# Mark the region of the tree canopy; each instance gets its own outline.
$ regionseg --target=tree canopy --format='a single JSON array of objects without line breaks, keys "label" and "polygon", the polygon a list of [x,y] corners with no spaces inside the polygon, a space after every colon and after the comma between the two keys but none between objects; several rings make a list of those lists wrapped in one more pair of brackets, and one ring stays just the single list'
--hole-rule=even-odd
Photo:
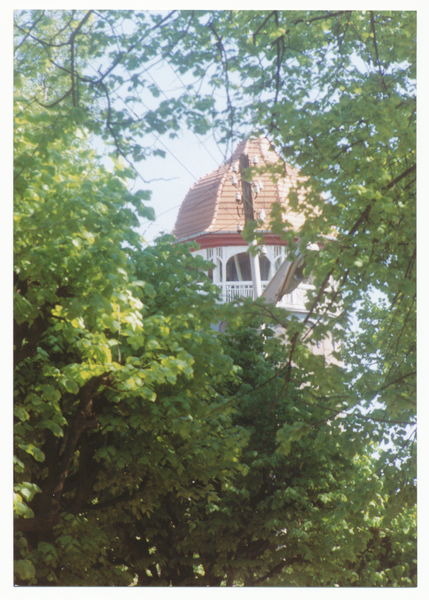
[{"label": "tree canopy", "polygon": [[[416,14],[405,11],[175,11],[165,14],[131,11],[35,11],[18,11],[15,18],[15,133],[14,360],[16,584],[39,586],[416,586],[415,379],[416,375],[415,288],[415,72]],[[242,135],[267,135],[286,161],[300,169],[306,200],[306,222],[299,234],[300,248],[335,235],[306,260],[315,282],[304,321],[259,300],[220,305],[217,289],[204,274],[210,265],[192,254],[190,246],[165,235],[143,251],[138,218],[153,219],[149,189],[134,191],[135,165],[163,151],[147,141],[147,134],[178,136],[183,126],[202,134],[215,129],[227,144]],[[157,61],[168,61],[187,85],[168,101],[150,79],[150,67]],[[316,342],[329,335],[339,344],[335,356],[343,366],[312,354],[307,341]],[[297,236],[274,205],[271,227],[289,243]],[[215,321],[228,322],[225,335],[214,331]],[[250,226],[245,239],[262,241]],[[296,189],[289,201],[298,210]],[[280,324],[288,337],[274,334]],[[111,158],[101,155],[100,139]]]}]

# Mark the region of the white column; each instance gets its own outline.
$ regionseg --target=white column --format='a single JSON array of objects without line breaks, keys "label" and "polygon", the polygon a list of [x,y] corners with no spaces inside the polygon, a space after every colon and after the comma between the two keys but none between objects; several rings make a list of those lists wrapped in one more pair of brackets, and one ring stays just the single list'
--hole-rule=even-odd
[{"label": "white column", "polygon": [[[259,256],[254,256],[250,253],[250,259],[252,276],[253,286],[253,295],[255,299],[261,296],[262,291],[259,260]],[[251,244],[251,246],[256,246],[257,243],[255,239]]]}]

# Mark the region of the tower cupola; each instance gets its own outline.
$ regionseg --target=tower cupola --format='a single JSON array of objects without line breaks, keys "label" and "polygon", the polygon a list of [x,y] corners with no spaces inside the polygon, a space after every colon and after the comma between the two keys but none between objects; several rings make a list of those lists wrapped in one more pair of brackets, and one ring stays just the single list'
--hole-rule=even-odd
[{"label": "tower cupola", "polygon": [[[290,190],[299,187],[300,179],[299,172],[282,160],[266,137],[241,141],[230,158],[217,169],[198,180],[188,192],[179,210],[174,230],[178,242],[195,241],[200,247],[194,252],[214,263],[215,267],[209,274],[214,282],[221,287],[223,301],[230,301],[236,297],[256,297],[262,293],[285,259],[285,243],[280,236],[271,232],[270,218],[272,205],[277,202],[283,207],[285,217],[295,231],[299,231],[305,220],[303,214],[290,210],[288,197]],[[262,255],[255,259],[248,252],[249,247],[241,235],[248,218],[257,222],[257,231],[264,234],[265,242]],[[308,285],[304,282],[281,298],[281,305],[297,313],[305,313],[305,292]],[[243,157],[247,157],[247,163],[255,172],[251,182],[246,183],[252,199],[251,216],[244,193]],[[259,282],[255,283],[252,260],[257,260]],[[279,173],[273,174],[267,167],[274,166],[280,167]],[[304,195],[298,195],[299,202],[304,202]],[[261,288],[255,290],[255,285]]]}]

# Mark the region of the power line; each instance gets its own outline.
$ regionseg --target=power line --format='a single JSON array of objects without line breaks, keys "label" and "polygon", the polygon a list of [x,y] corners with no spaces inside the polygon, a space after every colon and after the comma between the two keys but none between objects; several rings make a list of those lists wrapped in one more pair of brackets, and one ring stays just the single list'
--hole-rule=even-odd
[{"label": "power line", "polygon": [[[154,132],[151,132],[154,137],[175,159],[192,177],[196,182],[197,178],[195,176],[174,154],[161,140]],[[143,71],[147,73],[154,83],[157,88],[164,96],[168,101],[170,100],[163,90],[157,83],[148,69],[153,67],[153,64],[150,68],[144,67]],[[126,101],[115,91],[114,93],[135,116],[138,120],[140,118],[131,107],[129,107]],[[190,132],[195,136],[197,140],[204,148],[215,162],[219,168],[219,163],[208,150],[203,143],[194,132]],[[143,106],[148,112],[152,112],[147,106],[140,98],[140,101]],[[131,79],[131,75],[129,72],[125,67],[125,69]]]},{"label": "power line", "polygon": [[[194,180],[198,180],[193,173],[188,169],[160,139],[152,130],[151,133],[155,138],[166,150],[191,176]],[[128,104],[118,93],[115,89],[113,92],[120,101],[122,101],[126,108],[133,113],[133,114],[139,121],[141,118]],[[142,176],[138,171],[134,164],[130,163],[137,175],[141,178],[144,183],[148,183]],[[149,112],[153,112],[144,103],[140,100],[144,108]],[[97,72],[94,67],[90,65],[93,70]],[[128,70],[126,70],[131,78],[131,76]]]},{"label": "power line", "polygon": [[[218,167],[220,166],[218,161],[207,148],[204,143],[195,132],[191,131],[195,137],[214,161]],[[176,71],[167,59],[166,62],[168,66],[169,66],[181,84],[183,88],[187,91],[187,87],[182,80]],[[146,71],[161,92],[168,100],[168,98],[166,95],[158,85],[149,71]],[[216,145],[217,143],[215,139]],[[224,158],[225,161],[225,155]]]},{"label": "power line", "polygon": [[[143,70],[152,80],[159,92],[165,97],[167,101],[171,100],[160,86],[156,81],[150,71],[150,70],[159,63],[155,63],[148,67],[144,66]],[[197,135],[194,131],[190,130],[192,134],[202,146],[213,160],[218,168],[221,163],[217,160],[205,145],[204,141]],[[186,92],[187,88],[186,86],[175,70],[168,61],[163,58],[167,64],[172,70]],[[178,160],[168,148],[153,134],[158,141],[169,151],[176,160]],[[150,109],[140,100],[143,106],[150,112]],[[178,161],[192,176],[196,179],[184,165]],[[130,77],[131,79],[131,75],[128,70],[129,69],[125,69]],[[130,108],[137,118],[139,118],[137,114]],[[121,98],[120,98],[124,103],[128,107],[125,101]],[[216,141],[215,139],[216,144],[218,145]]]},{"label": "power line", "polygon": [[[197,177],[193,174],[153,131],[151,133],[160,145],[161,144],[170,155],[187,171],[194,181],[198,181]],[[123,103],[127,110],[131,112],[138,121],[142,119],[128,103],[119,95],[117,90],[112,91],[118,99]],[[155,80],[149,70],[156,65],[151,65],[149,68],[145,67],[144,72],[150,77],[157,88],[169,102],[169,98]],[[214,161],[217,167],[216,172],[220,167],[219,163],[205,145],[203,141],[191,130],[190,131]],[[181,203],[155,216],[157,219],[162,216],[181,206]],[[185,90],[187,89],[185,85],[174,69],[167,60],[166,61]],[[134,164],[128,161],[136,173],[146,185],[148,183],[142,176],[137,169]],[[153,112],[147,106],[140,98],[141,105],[149,112]],[[217,184],[216,178],[211,186],[213,191]],[[152,221],[143,233],[143,236],[153,224]],[[122,66],[129,76],[131,79],[131,75],[127,68]],[[94,67],[90,65],[94,72],[97,72]],[[226,206],[228,212],[230,211]]]}]

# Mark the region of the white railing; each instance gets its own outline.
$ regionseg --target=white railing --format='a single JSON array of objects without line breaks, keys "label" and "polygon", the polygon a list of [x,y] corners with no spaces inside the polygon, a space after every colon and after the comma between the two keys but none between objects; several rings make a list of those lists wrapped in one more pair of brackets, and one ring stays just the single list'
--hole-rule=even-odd
[{"label": "white railing", "polygon": [[[225,302],[230,302],[238,297],[245,298],[249,297],[253,298],[253,286],[252,282],[229,282],[222,285],[222,297]],[[286,308],[292,309],[305,310],[306,294],[306,290],[307,286],[301,284],[303,285],[297,288],[291,293],[284,296],[281,301],[280,305]],[[267,286],[267,282],[262,282],[262,291],[264,291]]]},{"label": "white railing", "polygon": [[[231,302],[235,298],[240,297],[245,298],[249,297],[253,298],[253,282],[242,282],[232,283],[228,282],[222,286],[223,290],[223,297],[225,302]],[[261,283],[262,291],[267,287],[267,283]]]},{"label": "white railing", "polygon": [[248,283],[241,282],[239,283],[229,283],[225,284],[224,289],[224,297],[226,302],[231,302],[234,298],[239,297],[247,298],[248,297],[253,297],[253,283]]}]

